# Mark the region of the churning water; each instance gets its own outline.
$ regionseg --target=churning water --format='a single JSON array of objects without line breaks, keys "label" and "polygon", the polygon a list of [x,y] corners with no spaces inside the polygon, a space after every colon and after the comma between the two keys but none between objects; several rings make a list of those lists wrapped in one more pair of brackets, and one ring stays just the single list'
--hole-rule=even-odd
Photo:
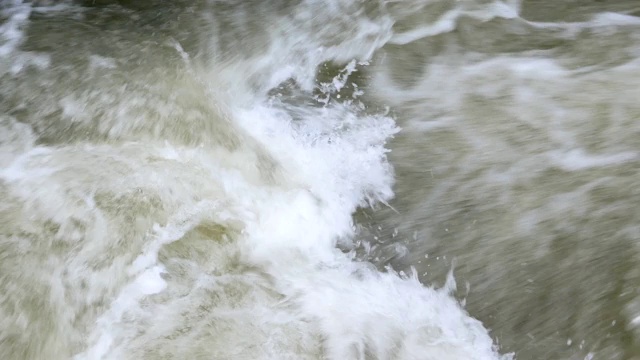
[{"label": "churning water", "polygon": [[0,360],[188,359],[640,359],[640,6],[636,2],[436,0],[311,0],[39,1],[1,0],[0,9]]}]

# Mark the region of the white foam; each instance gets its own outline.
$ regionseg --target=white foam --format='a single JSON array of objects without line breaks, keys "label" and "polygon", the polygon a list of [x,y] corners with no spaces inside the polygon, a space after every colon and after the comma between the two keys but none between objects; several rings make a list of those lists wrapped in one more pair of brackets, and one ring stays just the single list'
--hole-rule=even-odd
[{"label": "white foam", "polygon": [[24,69],[29,66],[33,66],[39,69],[46,69],[50,64],[50,58],[49,54],[19,51],[19,49],[25,38],[26,27],[29,22],[29,16],[32,10],[30,4],[19,0],[15,0],[7,7],[2,9],[2,17],[9,17],[4,23],[0,25],[0,75],[7,72],[13,75],[17,75]]},{"label": "white foam", "polygon": [[357,206],[388,199],[391,195],[392,174],[384,158],[384,140],[397,130],[389,118],[356,116],[349,109],[337,106],[306,111],[302,119],[293,122],[285,112],[259,106],[254,109],[238,113],[240,124],[270,150],[293,177],[292,182],[306,185],[306,189],[291,190],[284,194],[274,194],[256,220],[247,222],[244,252],[249,262],[259,265],[271,274],[279,291],[298,303],[304,313],[319,322],[327,354],[332,360],[362,356],[367,348],[383,359],[396,350],[400,359],[426,358],[441,359],[491,359],[497,357],[492,341],[479,323],[468,316],[448,294],[423,287],[416,279],[402,279],[394,274],[377,274],[334,249],[336,239],[352,236],[353,232],[350,216]]},{"label": "white foam", "polygon": [[209,213],[216,210],[217,204],[204,201],[192,207],[178,212],[175,218],[171,220],[164,228],[156,224],[151,239],[146,245],[144,250],[133,262],[126,271],[133,280],[121,290],[118,296],[111,304],[109,308],[97,321],[97,325],[90,336],[88,349],[84,352],[77,355],[73,358],[77,360],[88,359],[103,359],[108,355],[116,339],[122,340],[122,334],[113,333],[113,329],[118,329],[118,324],[122,322],[125,314],[132,316],[143,311],[140,306],[140,302],[147,296],[162,292],[167,286],[166,282],[162,279],[161,274],[165,272],[164,267],[158,263],[158,253],[162,246],[178,240],[194,227]]},{"label": "white foam", "polygon": [[[397,130],[392,120],[383,116],[362,116],[347,106],[338,104],[322,108],[296,108],[297,119],[293,121],[287,104],[257,104],[253,108],[233,110],[234,119],[272,154],[288,176],[284,183],[274,186],[251,183],[218,170],[212,173],[212,181],[226,182],[225,206],[208,203],[181,211],[165,226],[155,228],[155,238],[128,270],[135,279],[122,290],[107,312],[100,319],[91,337],[91,347],[76,359],[117,359],[130,352],[129,344],[135,344],[136,327],[122,321],[125,313],[129,319],[162,319],[167,305],[140,306],[143,299],[164,289],[166,285],[158,275],[163,271],[157,257],[160,247],[177,240],[206,217],[221,217],[215,222],[222,223],[227,219],[242,222],[243,230],[238,244],[243,263],[265,272],[272,280],[268,286],[281,295],[293,310],[283,324],[294,325],[306,332],[316,332],[323,340],[324,356],[335,360],[361,357],[368,351],[383,359],[395,354],[400,359],[499,359],[491,339],[479,322],[471,318],[447,292],[424,287],[414,277],[402,278],[395,273],[381,274],[365,265],[356,263],[335,248],[336,240],[354,235],[351,213],[360,205],[391,197],[392,172],[386,161],[384,143]],[[273,327],[283,315],[279,310],[268,308],[261,313],[250,307],[230,313],[237,317],[244,311],[250,311],[255,320],[250,327]],[[167,159],[184,159],[184,152],[166,150]],[[167,326],[160,321],[146,331],[162,333]],[[240,345],[233,343],[226,349],[216,349],[223,354]],[[268,301],[256,292],[256,301]],[[212,310],[219,316],[229,310]],[[285,332],[274,337],[290,337]]]},{"label": "white foam", "polygon": [[30,5],[19,0],[13,0],[10,5],[2,10],[2,15],[8,17],[7,21],[0,25],[0,58],[6,57],[14,51],[21,43],[24,37],[24,32],[23,27],[27,24],[31,9]]},{"label": "white foam", "polygon": [[[304,338],[323,339],[323,356],[333,360],[364,358],[367,351],[384,360],[393,354],[400,359],[496,359],[501,358],[488,333],[479,322],[470,317],[446,289],[437,290],[421,285],[415,275],[407,277],[390,272],[381,274],[335,248],[338,241],[350,242],[355,232],[351,215],[358,207],[384,203],[392,197],[393,171],[386,158],[385,142],[399,130],[390,116],[367,115],[348,102],[321,106],[294,105],[265,97],[268,90],[289,78],[297,79],[300,91],[310,99],[317,65],[331,59],[347,62],[345,70],[331,81],[329,92],[341,91],[358,62],[366,59],[391,38],[392,18],[385,16],[376,19],[358,18],[352,36],[333,44],[332,33],[296,32],[284,26],[276,30],[265,54],[213,69],[189,69],[228,91],[221,98],[229,102],[228,119],[259,146],[240,145],[232,151],[203,148],[179,148],[167,143],[108,143],[103,145],[40,147],[26,152],[1,171],[0,175],[24,200],[40,204],[53,219],[64,225],[74,212],[91,211],[95,223],[88,238],[76,243],[87,254],[122,245],[108,235],[109,217],[96,209],[96,187],[105,187],[108,196],[141,192],[138,199],[116,198],[112,202],[129,201],[116,210],[135,209],[135,201],[160,203],[152,206],[160,220],[143,238],[132,239],[140,244],[140,253],[112,268],[118,274],[99,273],[90,286],[107,288],[110,301],[89,332],[86,347],[74,358],[91,360],[135,358],[145,348],[173,341],[167,332],[196,324],[176,323],[197,304],[211,300],[198,291],[215,289],[226,275],[214,276],[206,265],[193,260],[196,285],[172,283],[162,277],[170,264],[159,261],[161,250],[178,241],[203,223],[217,224],[228,230],[239,228],[228,251],[208,254],[211,259],[223,263],[216,271],[236,271],[224,280],[237,281],[255,290],[228,309],[224,303],[242,297],[234,293],[224,294],[195,320],[218,322],[217,317],[201,319],[209,315],[235,317],[244,333],[208,353],[232,359],[238,348],[248,351],[263,345],[258,342],[274,337],[290,347],[258,355],[267,360],[285,352],[304,357],[309,347],[294,343],[304,331]],[[329,19],[341,12],[345,1],[323,2],[308,0],[293,14],[300,23]],[[83,113],[84,104],[69,96],[59,101],[64,115],[72,118]],[[116,69],[112,60],[93,56],[89,58],[92,70]],[[262,158],[273,159],[273,179],[258,175]],[[181,297],[164,299],[160,295],[179,290],[171,287],[188,287]],[[274,324],[284,324],[295,330],[274,332]],[[74,271],[81,272],[88,267],[80,257]],[[243,92],[251,87],[241,80],[256,81],[257,90]],[[113,118],[116,127],[130,118]],[[209,339],[225,335],[221,333],[208,333]],[[109,275],[114,276],[125,285],[113,283]],[[256,338],[246,334],[258,328]],[[240,266],[232,263],[236,252]],[[151,343],[138,341],[149,335]],[[212,244],[212,249],[221,249],[224,245]],[[274,305],[274,298],[286,305]],[[82,204],[74,200],[79,193]]]},{"label": "white foam", "polygon": [[154,266],[144,271],[122,290],[116,300],[112,302],[109,310],[98,319],[96,328],[90,336],[89,343],[91,344],[89,348],[86,352],[74,356],[74,360],[93,359],[103,359],[107,355],[114,342],[116,334],[112,334],[112,330],[117,323],[121,322],[125,314],[135,312],[139,307],[140,301],[146,296],[159,293],[166,288],[166,282],[160,277],[164,270],[162,266]]},{"label": "white foam", "polygon": [[606,154],[590,155],[581,149],[574,149],[567,151],[553,151],[548,154],[551,161],[557,166],[567,171],[577,171],[597,167],[602,167],[616,165],[639,160],[638,154],[631,152],[626,152],[615,154]]},{"label": "white foam", "polygon": [[454,10],[448,11],[433,24],[432,24],[399,34],[395,34],[389,43],[403,45],[423,38],[449,32],[455,29],[457,20],[463,12],[460,8],[455,8]]},{"label": "white foam", "polygon": [[495,1],[478,9],[466,9],[465,4],[461,2],[452,9],[440,16],[436,22],[424,25],[402,33],[394,34],[389,43],[401,45],[407,44],[423,38],[450,32],[456,28],[458,19],[464,16],[473,18],[482,21],[488,21],[497,18],[512,19],[518,17],[519,9],[519,0],[507,2]]},{"label": "white foam", "polygon": [[625,14],[608,12],[604,12],[595,15],[592,20],[587,23],[596,26],[609,26],[613,25],[618,26],[635,26],[640,25],[640,17]]},{"label": "white foam", "polygon": [[580,30],[587,29],[602,30],[603,28],[632,27],[640,25],[640,17],[626,14],[607,12],[603,12],[593,15],[590,20],[579,22],[544,22],[526,21],[526,23],[537,28],[553,29],[560,30],[565,30],[565,36],[572,39]]}]

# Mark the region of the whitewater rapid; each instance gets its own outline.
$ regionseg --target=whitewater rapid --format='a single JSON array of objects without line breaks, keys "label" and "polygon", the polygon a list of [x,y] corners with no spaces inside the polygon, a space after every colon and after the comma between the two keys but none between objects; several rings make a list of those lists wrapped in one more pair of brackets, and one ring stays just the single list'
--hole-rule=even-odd
[{"label": "whitewater rapid", "polygon": [[[385,6],[346,1],[305,1],[294,6],[281,4],[291,13],[282,17],[273,4],[253,6],[267,12],[275,25],[232,44],[222,42],[234,31],[245,32],[243,11],[257,11],[242,3],[193,5],[193,26],[185,39],[178,33],[144,39],[141,31],[117,28],[140,16],[117,6],[93,13],[70,3],[47,8],[17,1],[3,7],[2,94],[9,102],[2,117],[2,278],[0,354],[4,359],[131,359],[150,358],[268,359],[305,358],[493,359],[501,357],[487,331],[445,290],[421,286],[415,274],[382,273],[337,247],[348,248],[356,231],[351,215],[358,207],[384,203],[392,197],[393,171],[386,158],[385,142],[399,130],[390,116],[367,112],[355,97],[349,101],[327,101],[347,82],[348,76],[391,37],[392,15]],[[316,69],[326,61],[352,62],[314,95]],[[26,40],[33,16],[52,27],[49,40]],[[69,29],[88,18],[99,18],[94,33],[77,38]],[[52,51],[24,49],[45,47],[58,30],[72,33]],[[277,93],[282,81],[293,81],[286,85],[295,97]],[[226,20],[236,24],[217,29]],[[364,10],[373,11],[372,17],[362,16]],[[324,26],[330,21],[345,28]]]},{"label": "whitewater rapid", "polygon": [[639,18],[632,12],[599,12],[574,22],[529,21],[520,1],[320,0],[95,1],[0,1],[0,359],[161,359],[443,359],[628,358],[634,354],[637,331],[636,241],[637,129]]}]

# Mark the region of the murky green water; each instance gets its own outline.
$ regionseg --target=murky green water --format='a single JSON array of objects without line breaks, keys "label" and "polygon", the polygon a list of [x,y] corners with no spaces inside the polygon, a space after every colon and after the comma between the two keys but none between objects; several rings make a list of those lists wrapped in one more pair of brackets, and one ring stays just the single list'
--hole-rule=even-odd
[{"label": "murky green water", "polygon": [[[386,209],[371,215],[388,225],[376,236],[384,240],[380,256],[395,267],[415,266],[424,283],[441,282],[455,259],[459,298],[465,299],[468,309],[488,326],[505,350],[516,352],[518,359],[630,359],[639,356],[636,319],[638,295],[638,190],[638,127],[640,90],[636,87],[639,28],[605,24],[593,27],[576,25],[571,35],[560,35],[573,25],[551,25],[544,29],[519,20],[494,20],[484,23],[468,20],[459,22],[455,32],[388,49],[388,71],[397,87],[393,105],[404,129],[392,144],[391,160],[397,171],[396,199],[390,203],[398,213]],[[531,1],[522,3],[522,19],[546,23],[588,21],[596,14],[607,11],[636,14],[639,6],[633,2],[555,2]],[[397,241],[407,246],[396,256]]]},{"label": "murky green water", "polygon": [[[3,1],[0,6],[0,355],[1,359],[493,359],[515,355],[516,359],[640,359],[640,176],[640,5],[634,1],[392,1],[104,1],[74,3]],[[393,272],[415,273],[418,282]]]}]

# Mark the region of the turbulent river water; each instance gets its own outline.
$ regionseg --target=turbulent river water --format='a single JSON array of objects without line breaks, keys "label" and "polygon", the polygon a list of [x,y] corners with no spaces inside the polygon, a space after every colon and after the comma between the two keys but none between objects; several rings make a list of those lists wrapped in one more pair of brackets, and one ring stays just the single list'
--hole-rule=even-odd
[{"label": "turbulent river water", "polygon": [[195,359],[466,359],[640,359],[640,5],[637,1],[557,0],[136,0],[36,1],[0,0],[0,360]]}]

